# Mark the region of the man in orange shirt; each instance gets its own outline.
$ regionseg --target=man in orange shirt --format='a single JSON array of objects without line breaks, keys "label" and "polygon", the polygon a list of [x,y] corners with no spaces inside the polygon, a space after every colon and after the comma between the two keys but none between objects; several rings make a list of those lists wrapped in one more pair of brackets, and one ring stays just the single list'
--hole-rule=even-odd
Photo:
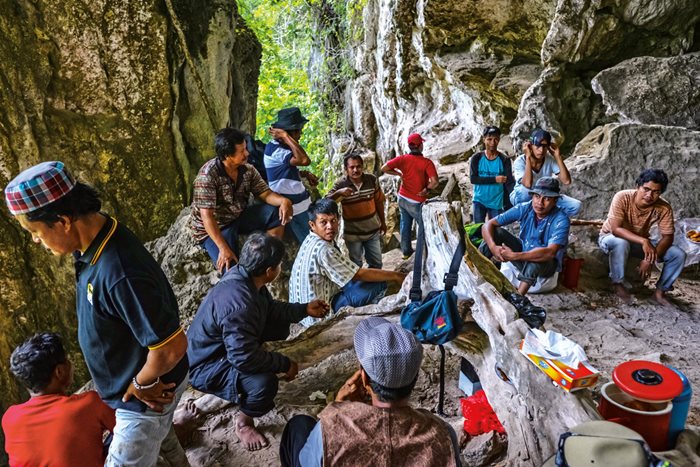
[{"label": "man in orange shirt", "polygon": [[10,466],[104,466],[106,450],[103,444],[103,433],[114,429],[115,421],[115,411],[106,405],[94,390],[70,396],[68,390],[73,381],[72,363],[67,358],[59,335],[52,333],[44,333],[33,336],[14,350],[10,359],[10,370],[28,390],[32,396],[27,402],[9,407],[3,418],[2,426],[6,436],[6,445]]},{"label": "man in orange shirt", "polygon": [[[633,190],[624,190],[617,193],[613,198],[607,218],[600,232],[599,244],[604,253],[609,255],[610,276],[615,294],[627,302],[632,298],[624,284],[625,267],[629,254],[642,259],[638,269],[640,277],[645,280],[649,277],[652,267],[657,260],[664,263],[660,278],[657,282],[653,298],[658,303],[664,306],[672,305],[665,297],[666,292],[672,289],[673,284],[682,271],[686,256],[684,250],[672,245],[675,231],[672,208],[668,202],[661,198],[661,194],[667,189],[668,178],[665,172],[659,169],[645,169],[636,180],[637,189]],[[660,240],[652,241],[649,234],[651,227],[657,223],[659,227]]]}]

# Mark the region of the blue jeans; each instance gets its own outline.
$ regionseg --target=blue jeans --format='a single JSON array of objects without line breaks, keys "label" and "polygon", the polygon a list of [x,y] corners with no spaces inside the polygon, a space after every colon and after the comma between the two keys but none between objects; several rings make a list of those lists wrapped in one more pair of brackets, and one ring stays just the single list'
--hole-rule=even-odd
[{"label": "blue jeans", "polygon": [[387,288],[387,282],[366,282],[351,280],[331,299],[331,307],[335,313],[341,308],[346,306],[359,307],[378,302],[385,295]]},{"label": "blue jeans", "polygon": [[290,223],[285,226],[285,230],[290,230],[293,235],[296,239],[300,246],[306,237],[309,233],[310,229],[309,224],[309,214],[307,210],[302,213],[300,213],[294,216],[293,217]]},{"label": "blue jeans", "polygon": [[186,466],[190,465],[180,444],[175,434],[172,423],[174,412],[182,395],[188,384],[187,376],[176,388],[173,401],[165,406],[162,413],[148,409],[144,412],[137,412],[121,409],[116,409],[116,423],[105,466],[127,466],[150,467],[157,464],[159,452],[168,463],[174,467]]},{"label": "blue jeans", "polygon": [[[257,231],[267,231],[280,225],[279,214],[278,207],[269,205],[265,203],[257,203],[247,207],[239,217],[239,218],[222,227],[220,226],[221,233],[227,243],[237,256],[240,256],[240,250],[238,244],[238,238],[239,234],[245,234]],[[215,266],[219,255],[219,249],[211,238],[208,237],[200,243],[200,246],[206,250],[213,262]]]},{"label": "blue jeans", "polygon": [[[602,251],[609,256],[609,268],[610,272],[609,276],[614,284],[623,284],[625,273],[625,269],[630,253],[637,258],[644,258],[644,253],[641,245],[634,243],[628,241],[610,234],[599,236],[599,245]],[[659,281],[657,282],[656,287],[664,292],[670,290],[682,271],[686,257],[686,253],[678,247],[672,245],[660,260],[664,263]],[[656,246],[657,242],[651,242]]]},{"label": "blue jeans", "polygon": [[489,219],[493,219],[501,213],[503,212],[503,209],[498,209],[488,208],[482,204],[478,202],[473,202],[473,223],[481,223],[485,222],[486,216],[488,213]]},{"label": "blue jeans", "polygon": [[413,224],[414,219],[417,222],[419,230],[423,232],[422,207],[422,203],[413,203],[408,201],[401,197],[398,198],[398,203],[400,210],[400,237],[401,249],[404,256],[410,256],[413,252],[411,241]]},{"label": "blue jeans", "polygon": [[366,241],[350,241],[346,239],[345,243],[349,253],[350,260],[361,268],[363,264],[363,250],[364,252],[364,256],[369,268],[381,269],[383,264],[382,262],[381,239],[380,233],[378,232]]},{"label": "blue jeans", "polygon": [[[570,218],[576,215],[580,212],[582,205],[581,201],[562,194],[557,201],[557,207],[562,211]],[[513,206],[522,203],[531,201],[531,196],[527,188],[522,185],[517,185],[510,195],[510,200]]]}]

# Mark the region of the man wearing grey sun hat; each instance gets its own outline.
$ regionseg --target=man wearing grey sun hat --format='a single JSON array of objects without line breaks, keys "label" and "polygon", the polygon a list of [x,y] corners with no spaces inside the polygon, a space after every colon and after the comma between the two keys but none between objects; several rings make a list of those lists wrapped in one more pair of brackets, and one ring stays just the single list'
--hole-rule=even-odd
[{"label": "man wearing grey sun hat", "polygon": [[409,399],[417,380],[423,354],[422,346],[411,332],[383,318],[371,317],[359,323],[354,335],[354,348],[360,367],[339,390],[334,402],[321,411],[318,422],[308,415],[297,415],[290,420],[285,428],[280,445],[280,457],[283,466],[318,466],[325,465],[342,466],[373,465],[384,466],[405,464],[408,458],[413,466],[460,466],[459,449],[454,431],[441,419],[425,410],[410,408]]}]

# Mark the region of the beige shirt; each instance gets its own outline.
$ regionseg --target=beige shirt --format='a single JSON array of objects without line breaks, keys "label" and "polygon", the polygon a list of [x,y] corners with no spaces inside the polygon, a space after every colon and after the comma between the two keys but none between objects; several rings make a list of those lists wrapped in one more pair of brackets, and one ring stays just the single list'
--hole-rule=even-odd
[{"label": "beige shirt", "polygon": [[624,190],[617,193],[612,200],[607,218],[601,229],[601,234],[608,234],[612,233],[611,219],[618,219],[622,221],[622,228],[630,231],[642,237],[648,238],[650,229],[653,225],[658,224],[660,234],[665,235],[671,235],[675,232],[672,208],[668,202],[660,198],[652,205],[646,208],[638,208],[634,202],[634,197],[637,190]]}]

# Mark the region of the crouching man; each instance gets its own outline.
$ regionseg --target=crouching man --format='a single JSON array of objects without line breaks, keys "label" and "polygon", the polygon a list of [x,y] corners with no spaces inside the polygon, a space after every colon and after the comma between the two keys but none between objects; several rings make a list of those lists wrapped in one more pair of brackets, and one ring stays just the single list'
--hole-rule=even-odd
[{"label": "crouching man", "polygon": [[454,431],[441,419],[425,410],[410,408],[409,399],[417,380],[423,354],[422,347],[413,334],[399,326],[379,317],[371,317],[359,323],[354,334],[354,348],[361,367],[338,392],[335,400],[320,413],[318,422],[308,415],[298,415],[290,419],[283,433],[280,445],[280,458],[283,466],[300,466],[309,467],[326,465],[341,466],[409,465],[416,466],[460,466],[459,449]]},{"label": "crouching man", "polygon": [[[570,225],[569,218],[556,206],[560,193],[559,183],[556,178],[544,177],[537,181],[533,189],[529,190],[531,197],[531,202],[519,204],[486,223],[482,228],[482,234],[484,241],[479,249],[487,258],[493,258],[500,262],[510,262],[517,268],[519,284],[518,291],[523,296],[538,279],[550,277],[561,268],[568,240]],[[518,220],[520,224],[519,239],[501,227],[511,224]]]},{"label": "crouching man", "polygon": [[[669,203],[660,197],[668,186],[668,178],[665,172],[659,169],[647,169],[640,174],[636,181],[637,188],[633,190],[624,190],[617,193],[612,200],[607,218],[600,232],[599,243],[601,248],[609,257],[609,266],[614,292],[625,301],[632,299],[624,284],[625,269],[629,254],[642,259],[638,269],[640,277],[645,281],[649,276],[655,261],[662,261],[664,265],[653,296],[654,300],[665,307],[671,305],[665,297],[665,293],[672,289],[673,284],[682,271],[686,256],[684,251],[673,245],[674,233],[673,210]],[[649,235],[650,229],[655,224],[659,225],[660,240],[656,242],[650,240]]]},{"label": "crouching man", "polygon": [[298,364],[282,354],[264,350],[262,344],[266,341],[285,339],[289,334],[289,325],[308,315],[318,318],[325,316],[330,307],[320,300],[300,304],[291,304],[274,300],[266,286],[279,276],[285,246],[279,239],[258,232],[249,237],[242,249],[239,263],[231,268],[209,292],[200,306],[187,334],[189,344],[188,353],[192,386],[199,390],[239,404],[240,412],[236,421],[236,433],[248,450],[256,450],[268,445],[267,439],[255,428],[254,418],[262,416],[274,408],[274,401],[278,388],[278,373],[283,373],[282,379],[293,380],[298,372]]},{"label": "crouching man", "polygon": [[[331,304],[332,309],[336,311],[345,306],[358,307],[375,303],[384,296],[387,286],[386,282],[391,281],[401,283],[405,277],[404,273],[372,268],[361,268],[340,251],[335,242],[339,229],[339,216],[337,202],[324,198],[312,205],[309,211],[311,232],[301,245],[293,266],[289,284],[290,302],[303,303],[316,299],[321,299]],[[307,317],[301,324],[308,326],[319,320]]]}]

